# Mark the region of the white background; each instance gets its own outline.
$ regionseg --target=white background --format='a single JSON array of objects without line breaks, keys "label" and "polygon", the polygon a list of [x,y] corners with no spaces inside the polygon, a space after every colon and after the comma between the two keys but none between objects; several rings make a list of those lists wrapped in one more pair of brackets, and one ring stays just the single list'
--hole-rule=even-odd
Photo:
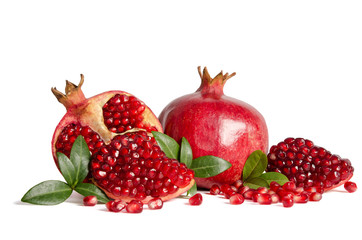
[{"label": "white background", "polygon": [[247,202],[239,206],[231,206],[225,199],[204,194],[204,203],[198,207],[189,206],[186,199],[179,198],[166,203],[161,211],[144,210],[140,215],[107,213],[103,204],[90,209],[81,205],[82,198],[76,194],[64,203],[56,206],[38,206],[20,203],[20,199],[29,188],[42,181],[62,178],[54,164],[51,154],[50,142],[54,129],[66,110],[56,100],[49,89],[54,86],[63,91],[66,79],[78,84],[80,72],[85,75],[84,93],[89,97],[107,90],[124,90],[138,96],[158,115],[166,104],[176,97],[196,91],[200,82],[196,66],[207,66],[212,76],[221,71],[238,74],[226,84],[224,92],[228,95],[245,101],[257,108],[265,117],[269,130],[271,146],[289,136],[309,138],[316,144],[351,160],[355,170],[354,180],[361,188],[361,137],[362,24],[362,1],[184,1],[1,1],[0,5],[1,161],[0,236],[7,239],[73,239],[77,238],[154,239],[206,239],[212,237],[243,239],[278,239],[282,238],[305,239],[360,239],[361,189],[353,194],[346,193],[343,188],[324,194],[321,202],[296,205],[288,210],[278,205],[267,206],[255,205]]}]

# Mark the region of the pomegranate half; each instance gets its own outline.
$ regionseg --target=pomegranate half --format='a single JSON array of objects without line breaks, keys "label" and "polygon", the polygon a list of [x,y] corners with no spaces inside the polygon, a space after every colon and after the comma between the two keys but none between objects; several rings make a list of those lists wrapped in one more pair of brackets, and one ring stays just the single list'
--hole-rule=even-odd
[{"label": "pomegranate half", "polygon": [[213,184],[231,184],[237,180],[240,179],[245,162],[250,154],[256,150],[261,150],[266,153],[268,148],[268,131],[264,118],[254,107],[240,100],[224,95],[223,88],[227,80],[235,75],[221,72],[216,77],[211,78],[206,67],[201,73],[201,67],[197,67],[201,78],[201,84],[195,93],[189,94],[175,99],[164,108],[159,117],[165,133],[180,142],[182,137],[185,137],[189,142],[192,148],[194,158],[207,155],[213,155],[225,159],[231,163],[232,167],[220,174],[216,176],[208,178],[196,178],[197,185],[200,187],[210,189]]},{"label": "pomegranate half", "polygon": [[146,203],[154,197],[159,197],[164,201],[175,197],[187,191],[194,183],[194,173],[176,160],[167,158],[153,137],[151,131],[162,131],[161,124],[153,113],[144,103],[134,96],[124,91],[108,91],[87,99],[81,89],[84,80],[83,74],[78,86],[66,80],[65,95],[55,88],[51,90],[56,97],[66,108],[67,112],[61,120],[55,130],[52,141],[52,153],[57,167],[58,163],[56,153],[61,152],[69,157],[73,143],[78,136],[82,135],[87,143],[91,154],[88,181],[92,181],[103,190],[110,198],[128,201],[135,199],[140,200]]}]

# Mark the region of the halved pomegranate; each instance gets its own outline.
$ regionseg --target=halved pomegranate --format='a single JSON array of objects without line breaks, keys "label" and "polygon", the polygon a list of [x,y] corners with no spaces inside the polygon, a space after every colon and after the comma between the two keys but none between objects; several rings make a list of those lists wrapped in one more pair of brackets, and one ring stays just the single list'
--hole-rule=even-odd
[{"label": "halved pomegranate", "polygon": [[103,189],[108,196],[114,199],[121,199],[127,201],[138,199],[145,203],[155,197],[160,197],[164,202],[185,192],[194,184],[194,173],[176,160],[167,158],[158,146],[150,131],[162,131],[161,124],[151,110],[140,100],[134,96],[124,91],[109,91],[86,99],[81,89],[84,80],[83,74],[78,86],[66,80],[65,95],[55,88],[51,89],[56,98],[66,107],[67,111],[55,130],[52,141],[52,153],[57,167],[58,163],[56,153],[61,152],[69,157],[71,148],[76,138],[81,134],[87,143],[91,154],[90,174],[87,180],[92,180],[96,185]]}]

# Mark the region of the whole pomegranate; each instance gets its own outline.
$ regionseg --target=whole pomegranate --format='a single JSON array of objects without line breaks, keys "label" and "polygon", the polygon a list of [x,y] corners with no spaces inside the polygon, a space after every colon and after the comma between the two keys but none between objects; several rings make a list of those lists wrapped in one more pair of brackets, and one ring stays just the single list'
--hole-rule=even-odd
[{"label": "whole pomegranate", "polygon": [[235,73],[231,74],[220,72],[215,78],[211,78],[205,66],[202,74],[200,67],[197,67],[202,81],[200,86],[196,92],[175,99],[164,108],[159,117],[161,123],[166,134],[172,137],[179,142],[183,136],[188,140],[192,148],[194,158],[206,155],[213,155],[225,159],[231,163],[232,167],[220,174],[216,176],[208,178],[196,178],[197,186],[210,189],[213,184],[231,184],[241,177],[243,167],[248,157],[253,151],[258,150],[267,151],[268,147],[268,130],[263,116],[254,108],[250,105],[242,101],[224,95],[223,90],[224,85],[228,79],[235,75]]},{"label": "whole pomegranate", "polygon": [[52,91],[56,97],[66,108],[67,112],[59,123],[55,130],[52,141],[52,151],[55,162],[58,167],[57,152],[61,152],[69,157],[72,146],[76,138],[80,135],[84,137],[91,153],[88,181],[92,181],[103,190],[111,198],[124,200],[128,202],[134,199],[140,200],[145,203],[158,196],[164,201],[176,197],[189,189],[194,183],[194,173],[176,160],[167,158],[160,148],[150,132],[155,131],[162,131],[161,124],[153,113],[144,103],[134,96],[123,91],[109,91],[87,99],[81,89],[84,79],[83,74],[78,86],[66,80],[65,94],[52,87]]}]

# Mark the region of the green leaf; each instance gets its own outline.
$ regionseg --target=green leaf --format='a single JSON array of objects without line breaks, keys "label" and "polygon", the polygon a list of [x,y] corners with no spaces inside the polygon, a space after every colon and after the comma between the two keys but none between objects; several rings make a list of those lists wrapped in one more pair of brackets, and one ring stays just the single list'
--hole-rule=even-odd
[{"label": "green leaf", "polygon": [[79,183],[83,182],[88,173],[88,167],[90,159],[90,152],[87,144],[83,136],[79,135],[73,144],[70,155],[70,160],[72,163],[74,167],[75,171],[75,180],[74,184],[76,185]]},{"label": "green leaf", "polygon": [[178,161],[179,157],[180,147],[178,143],[172,138],[167,135],[160,132],[154,131],[152,131],[152,133],[154,137],[161,149],[166,155],[168,158],[177,159]]},{"label": "green leaf", "polygon": [[72,188],[65,183],[61,181],[55,180],[48,180],[50,181],[45,181],[38,184],[33,187],[22,197],[21,201],[33,204],[42,205],[55,205],[64,202],[70,196],[72,192]]},{"label": "green leaf", "polygon": [[193,156],[192,149],[189,143],[186,138],[182,137],[180,153],[180,162],[185,164],[187,168],[189,168],[192,162]]},{"label": "green leaf", "polygon": [[64,178],[68,184],[71,188],[74,188],[76,179],[76,175],[74,166],[73,164],[66,155],[60,152],[57,152],[57,157],[60,170]]},{"label": "green leaf", "polygon": [[96,186],[94,184],[88,183],[79,183],[75,188],[74,190],[84,196],[96,196],[98,201],[103,203],[107,203],[109,200],[109,199],[105,193]]},{"label": "green leaf", "polygon": [[196,194],[197,192],[197,186],[196,181],[193,186],[188,190],[187,195],[188,196],[192,196]]},{"label": "green leaf", "polygon": [[286,176],[280,173],[276,172],[267,172],[260,175],[260,179],[261,178],[267,181],[268,184],[270,185],[271,182],[274,181],[280,184],[281,185],[285,185],[283,184],[289,181],[289,180]]},{"label": "green leaf", "polygon": [[269,188],[269,185],[267,181],[259,177],[255,177],[257,178],[248,179],[247,182],[244,182],[244,185],[249,187],[253,189],[256,189],[260,187],[265,187]]},{"label": "green leaf", "polygon": [[232,166],[231,163],[221,158],[209,155],[208,156],[204,156],[194,159],[191,164],[190,169],[194,170],[195,176],[195,177],[204,178],[215,176],[223,172],[228,169]]},{"label": "green leaf", "polygon": [[266,168],[268,163],[266,154],[264,154],[261,150],[257,150],[252,153],[251,153],[246,162],[243,169],[243,181],[257,177],[258,177],[263,173]]}]

